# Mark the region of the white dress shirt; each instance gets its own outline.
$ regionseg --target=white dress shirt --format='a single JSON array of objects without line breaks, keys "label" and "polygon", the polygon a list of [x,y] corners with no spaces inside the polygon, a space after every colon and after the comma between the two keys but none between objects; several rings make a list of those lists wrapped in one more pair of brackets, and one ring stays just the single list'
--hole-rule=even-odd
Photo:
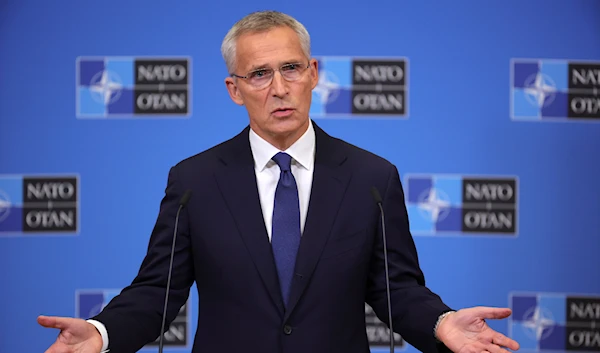
[{"label": "white dress shirt", "polygon": [[309,119],[309,126],[306,132],[292,145],[286,151],[281,151],[257,135],[254,131],[250,130],[250,143],[255,163],[255,171],[263,216],[269,239],[271,239],[272,227],[272,221],[275,191],[280,177],[280,168],[271,158],[279,152],[284,152],[292,156],[291,171],[295,178],[298,190],[300,213],[301,229],[303,231],[307,213],[313,176],[315,153],[315,136],[312,124]]},{"label": "white dress shirt", "polygon": [[[309,126],[306,132],[293,144],[286,151],[281,151],[256,134],[251,128],[249,138],[252,153],[255,163],[255,172],[262,211],[268,237],[270,242],[272,233],[272,216],[274,205],[274,197],[280,174],[280,168],[271,158],[279,152],[284,152],[292,156],[291,171],[294,176],[298,188],[301,226],[301,231],[303,231],[306,219],[313,177],[315,153],[315,135],[312,123],[309,118]],[[86,320],[95,326],[102,336],[103,344],[101,353],[107,352],[108,342],[108,334],[104,325],[96,320]]]}]

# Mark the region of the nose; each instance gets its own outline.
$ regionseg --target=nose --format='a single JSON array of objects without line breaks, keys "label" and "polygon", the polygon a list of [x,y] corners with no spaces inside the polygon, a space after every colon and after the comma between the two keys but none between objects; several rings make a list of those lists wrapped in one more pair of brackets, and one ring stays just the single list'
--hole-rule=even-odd
[{"label": "nose", "polygon": [[271,88],[272,90],[273,96],[281,97],[285,96],[288,92],[287,81],[284,79],[279,71],[275,71],[272,80]]}]

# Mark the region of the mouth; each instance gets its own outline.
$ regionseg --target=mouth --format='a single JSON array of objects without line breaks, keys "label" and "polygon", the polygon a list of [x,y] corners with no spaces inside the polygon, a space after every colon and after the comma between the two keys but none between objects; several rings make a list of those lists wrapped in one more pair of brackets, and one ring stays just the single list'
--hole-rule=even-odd
[{"label": "mouth", "polygon": [[291,115],[293,113],[294,109],[289,107],[282,107],[274,110],[272,112],[273,115],[279,117],[283,117]]},{"label": "mouth", "polygon": [[272,113],[283,112],[289,111],[293,111],[294,109],[290,107],[281,107],[279,108],[278,108],[272,111]]}]

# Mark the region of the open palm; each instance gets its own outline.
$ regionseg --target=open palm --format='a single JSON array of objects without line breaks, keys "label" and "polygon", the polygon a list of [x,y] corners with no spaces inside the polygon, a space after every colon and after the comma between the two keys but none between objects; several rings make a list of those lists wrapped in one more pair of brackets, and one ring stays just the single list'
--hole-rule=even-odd
[{"label": "open palm", "polygon": [[502,319],[507,317],[511,314],[511,310],[507,308],[474,307],[460,310],[447,316],[439,325],[437,333],[438,338],[453,352],[458,353],[471,353],[488,352],[492,353],[503,352],[508,352],[505,348],[513,350],[519,349],[519,344],[506,336],[491,329],[486,323],[485,319]]},{"label": "open palm", "polygon": [[102,339],[95,327],[84,320],[72,318],[57,317],[39,316],[38,323],[44,327],[60,329],[61,330],[54,344],[47,349],[44,353],[99,353],[102,348]]}]

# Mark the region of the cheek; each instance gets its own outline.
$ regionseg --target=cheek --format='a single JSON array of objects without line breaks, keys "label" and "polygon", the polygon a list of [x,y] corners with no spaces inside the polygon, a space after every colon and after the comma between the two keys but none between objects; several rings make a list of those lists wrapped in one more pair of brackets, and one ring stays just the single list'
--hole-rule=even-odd
[{"label": "cheek", "polygon": [[244,97],[244,102],[247,108],[250,109],[255,110],[262,109],[266,106],[267,96],[267,95],[263,93],[261,94],[255,93],[257,92],[252,92],[252,94],[246,94]]},{"label": "cheek", "polygon": [[309,85],[308,87],[305,88],[302,93],[302,101],[301,101],[303,105],[308,106],[311,104],[312,94],[312,90]]}]

